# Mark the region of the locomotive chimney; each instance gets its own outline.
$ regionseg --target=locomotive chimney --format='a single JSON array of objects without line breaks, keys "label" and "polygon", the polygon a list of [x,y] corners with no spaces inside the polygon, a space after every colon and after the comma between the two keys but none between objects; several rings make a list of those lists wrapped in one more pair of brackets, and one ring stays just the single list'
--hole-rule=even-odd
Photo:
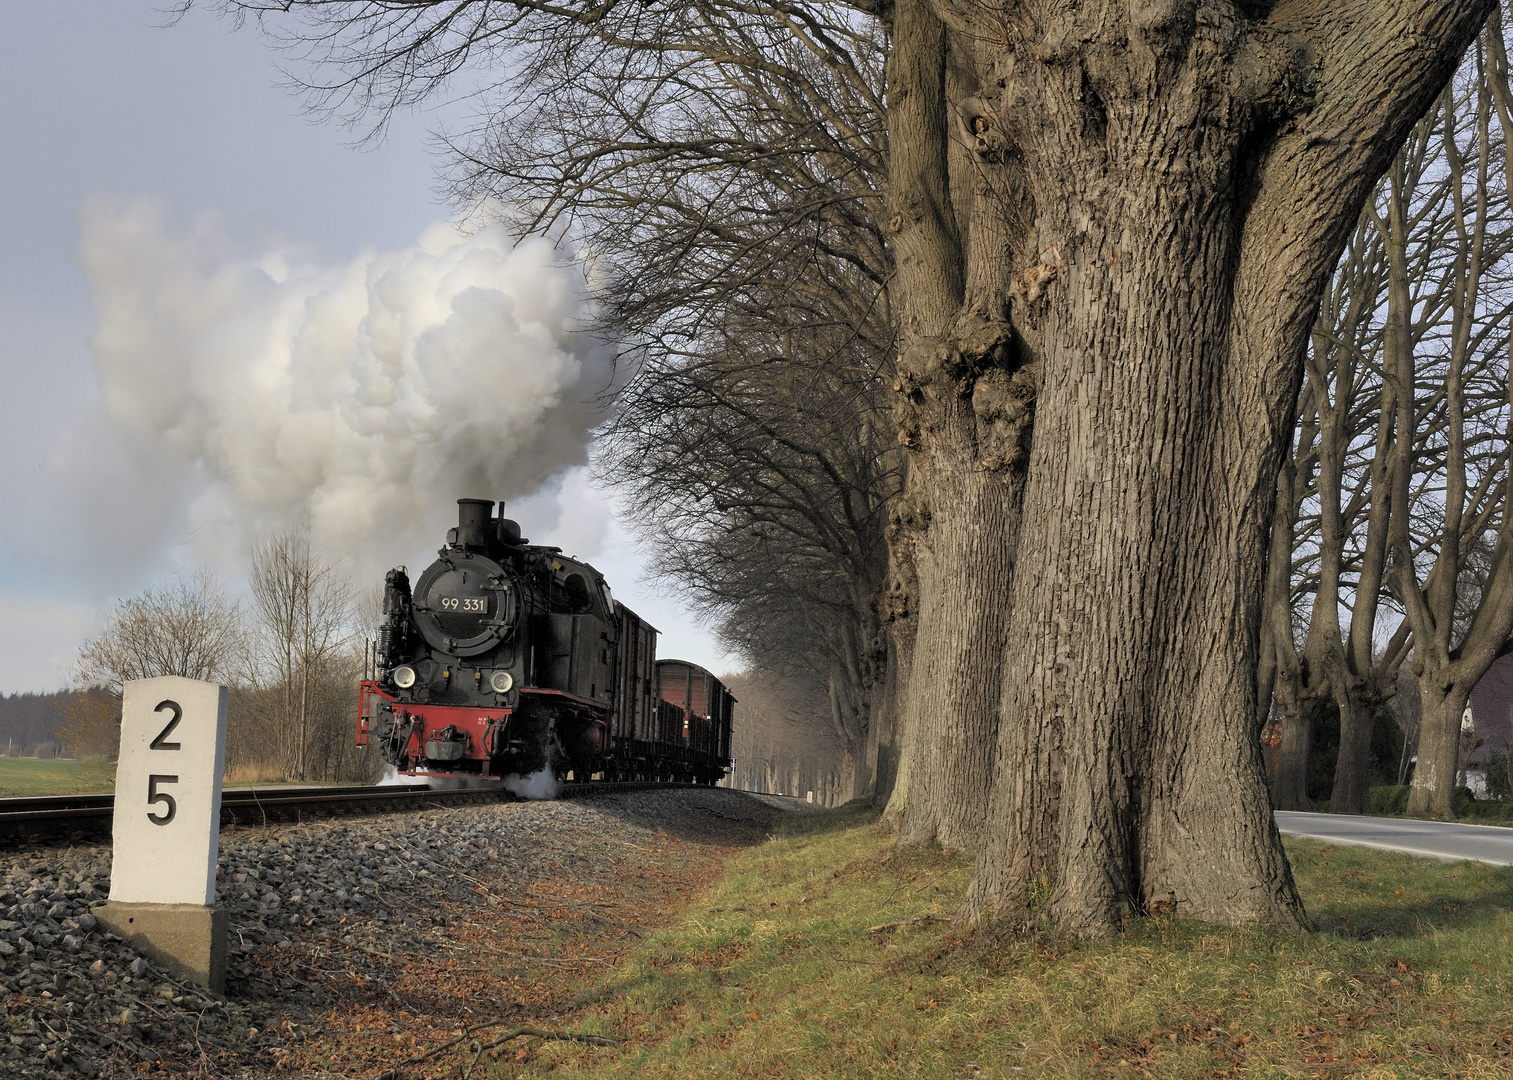
[{"label": "locomotive chimney", "polygon": [[486,546],[491,523],[492,512],[494,504],[492,500],[468,499],[458,499],[459,523],[456,535],[456,545],[465,548],[481,549]]}]

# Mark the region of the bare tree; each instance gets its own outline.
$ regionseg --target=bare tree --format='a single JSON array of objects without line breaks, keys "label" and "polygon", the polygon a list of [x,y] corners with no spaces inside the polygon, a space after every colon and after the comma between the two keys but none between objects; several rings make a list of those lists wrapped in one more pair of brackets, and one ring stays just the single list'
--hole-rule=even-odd
[{"label": "bare tree", "polygon": [[115,755],[119,745],[121,693],[125,682],[167,676],[232,683],[244,665],[246,643],[240,607],[229,600],[212,572],[200,568],[120,602],[107,615],[100,633],[83,645],[73,668],[74,683],[82,692],[70,704],[62,737],[70,752]]},{"label": "bare tree", "polygon": [[[1414,194],[1394,170],[1377,223],[1388,240],[1391,273],[1385,354],[1397,397],[1396,437],[1393,446],[1392,586],[1412,625],[1422,719],[1408,812],[1417,816],[1453,817],[1463,714],[1472,688],[1506,646],[1513,629],[1513,523],[1508,518],[1508,439],[1513,425],[1507,356],[1509,319],[1513,317],[1508,258],[1513,248],[1507,204],[1513,165],[1504,149],[1513,131],[1513,104],[1500,18],[1491,22],[1475,54],[1477,70],[1490,76],[1476,80],[1474,115],[1463,138],[1446,140],[1446,181],[1454,208],[1435,268],[1449,283],[1442,303],[1426,312],[1415,301],[1408,262]],[[1414,454],[1411,433],[1431,408],[1444,412],[1443,438],[1431,456]],[[1467,577],[1478,570],[1477,548],[1493,545],[1490,567],[1482,567],[1474,613],[1467,620]],[[1414,329],[1425,322],[1435,327],[1430,348],[1416,347]]]},{"label": "bare tree", "polygon": [[271,737],[277,741],[286,775],[308,780],[324,702],[329,703],[326,687],[332,677],[347,682],[346,691],[350,700],[354,679],[340,679],[339,671],[355,677],[359,664],[342,665],[336,662],[351,650],[353,599],[351,586],[335,565],[321,561],[312,550],[306,531],[294,528],[268,537],[254,551],[249,582],[257,624],[255,682],[271,705]]},{"label": "bare tree", "polygon": [[[1389,385],[1381,376],[1381,310],[1386,301],[1387,263],[1384,244],[1369,211],[1363,214],[1326,292],[1312,336],[1296,434],[1280,472],[1271,546],[1259,687],[1262,718],[1270,711],[1273,748],[1267,763],[1273,804],[1278,809],[1310,809],[1306,787],[1310,748],[1317,719],[1331,701],[1339,710],[1341,734],[1332,804],[1336,812],[1365,813],[1369,806],[1369,739],[1378,710],[1392,696],[1397,670],[1410,646],[1407,623],[1402,619],[1385,649],[1379,648],[1377,628],[1389,542],[1387,524],[1391,504],[1386,454],[1395,408]],[[1422,177],[1431,162],[1439,107],[1416,128],[1398,159],[1415,177]],[[1341,626],[1341,606],[1348,607],[1349,625]]]},{"label": "bare tree", "polygon": [[[698,609],[709,613],[723,641],[746,658],[751,671],[803,685],[814,718],[840,740],[846,761],[848,796],[872,797],[885,710],[888,651],[878,609],[887,568],[887,503],[897,489],[901,456],[876,377],[859,376],[853,368],[871,359],[865,348],[843,360],[836,348],[817,348],[813,331],[772,343],[744,333],[702,364],[643,368],[607,436],[603,472],[624,491],[659,571],[682,584]],[[811,338],[806,349],[793,348],[798,338]]]},{"label": "bare tree", "polygon": [[881,226],[883,42],[875,22],[825,10],[798,29],[754,21],[738,9],[711,4],[677,12],[625,10],[598,24],[563,27],[517,43],[532,49],[503,106],[472,134],[454,175],[462,199],[511,198],[522,230],[571,227],[603,271],[599,330],[625,344],[624,363],[633,371],[598,456],[604,474],[621,486],[662,571],[711,612],[724,640],[766,676],[801,683],[818,706],[811,713],[842,742],[852,792],[873,794],[881,755],[884,784],[895,772],[889,761],[893,648],[878,619],[887,568],[886,503],[898,486],[902,459],[886,399],[893,337],[885,286],[890,271]]},{"label": "bare tree", "polygon": [[124,682],[171,675],[200,680],[231,681],[244,657],[244,641],[239,606],[227,600],[224,590],[211,572],[202,568],[120,602],[107,616],[102,631],[83,646],[74,667],[74,682],[82,688],[101,686],[119,698]]},{"label": "bare tree", "polygon": [[[1340,708],[1341,742],[1332,803],[1336,812],[1362,812],[1367,808],[1371,727],[1396,690],[1398,668],[1412,648],[1411,621],[1386,587],[1389,551],[1399,530],[1408,543],[1403,563],[1441,568],[1447,522],[1471,508],[1475,525],[1460,537],[1455,587],[1439,597],[1452,653],[1463,642],[1485,599],[1496,564],[1495,533],[1475,531],[1500,517],[1504,498],[1506,379],[1503,327],[1510,313],[1506,267],[1513,231],[1503,180],[1504,141],[1490,121],[1502,74],[1486,60],[1493,41],[1485,38],[1417,127],[1364,212],[1321,310],[1311,349],[1297,438],[1281,473],[1268,593],[1269,627],[1261,672],[1262,708],[1271,707],[1273,801],[1283,809],[1307,804],[1303,786],[1312,718],[1328,700]],[[1409,429],[1399,426],[1399,379],[1386,371],[1389,328],[1418,369]],[[1394,713],[1406,737],[1398,775],[1404,775],[1418,734],[1417,687]],[[1446,503],[1461,472],[1479,477],[1460,512]],[[1394,496],[1399,466],[1411,473],[1404,500]],[[1349,615],[1348,636],[1342,636],[1341,611]]]}]

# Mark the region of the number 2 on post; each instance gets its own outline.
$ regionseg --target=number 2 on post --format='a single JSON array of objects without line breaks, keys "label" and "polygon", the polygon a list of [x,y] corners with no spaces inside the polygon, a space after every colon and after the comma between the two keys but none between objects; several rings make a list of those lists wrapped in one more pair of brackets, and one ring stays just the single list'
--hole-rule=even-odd
[{"label": "number 2 on post", "polygon": [[181,744],[177,742],[165,742],[166,737],[176,728],[182,717],[182,708],[177,702],[170,700],[164,700],[155,707],[154,712],[161,712],[166,709],[172,711],[172,717],[165,727],[150,744],[149,749],[176,751],[181,748]]}]

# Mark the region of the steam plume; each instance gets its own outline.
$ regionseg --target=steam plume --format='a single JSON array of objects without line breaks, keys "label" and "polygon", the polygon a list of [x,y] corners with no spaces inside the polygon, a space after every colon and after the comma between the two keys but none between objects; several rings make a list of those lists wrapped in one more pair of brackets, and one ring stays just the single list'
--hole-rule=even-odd
[{"label": "steam plume", "polygon": [[458,496],[517,498],[585,459],[589,433],[597,418],[592,399],[610,379],[609,352],[576,329],[589,308],[582,275],[543,240],[514,243],[497,227],[463,236],[447,223],[433,226],[410,248],[332,262],[291,243],[237,246],[213,218],[175,227],[158,205],[143,199],[92,197],[81,206],[81,260],[90,284],[98,325],[92,344],[110,426],[162,511],[164,487],[184,490],[190,528],[206,526],[244,548],[249,532],[302,521],[327,552],[353,555],[365,572],[435,544],[454,515]]}]

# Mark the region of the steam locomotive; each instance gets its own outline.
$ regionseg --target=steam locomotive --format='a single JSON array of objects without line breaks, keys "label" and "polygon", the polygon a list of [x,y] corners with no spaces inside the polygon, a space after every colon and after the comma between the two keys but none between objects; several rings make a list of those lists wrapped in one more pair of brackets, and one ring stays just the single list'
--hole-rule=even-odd
[{"label": "steam locomotive", "polygon": [[719,679],[703,668],[684,661],[655,659],[657,631],[613,597],[602,576],[590,565],[563,555],[560,548],[528,544],[516,522],[495,514],[491,500],[460,499],[458,526],[447,533],[447,544],[412,586],[404,567],[388,571],[372,678],[360,684],[358,744],[376,739],[384,761],[410,775],[501,779],[549,772],[560,779],[659,780],[715,784],[730,767],[732,696]]}]

